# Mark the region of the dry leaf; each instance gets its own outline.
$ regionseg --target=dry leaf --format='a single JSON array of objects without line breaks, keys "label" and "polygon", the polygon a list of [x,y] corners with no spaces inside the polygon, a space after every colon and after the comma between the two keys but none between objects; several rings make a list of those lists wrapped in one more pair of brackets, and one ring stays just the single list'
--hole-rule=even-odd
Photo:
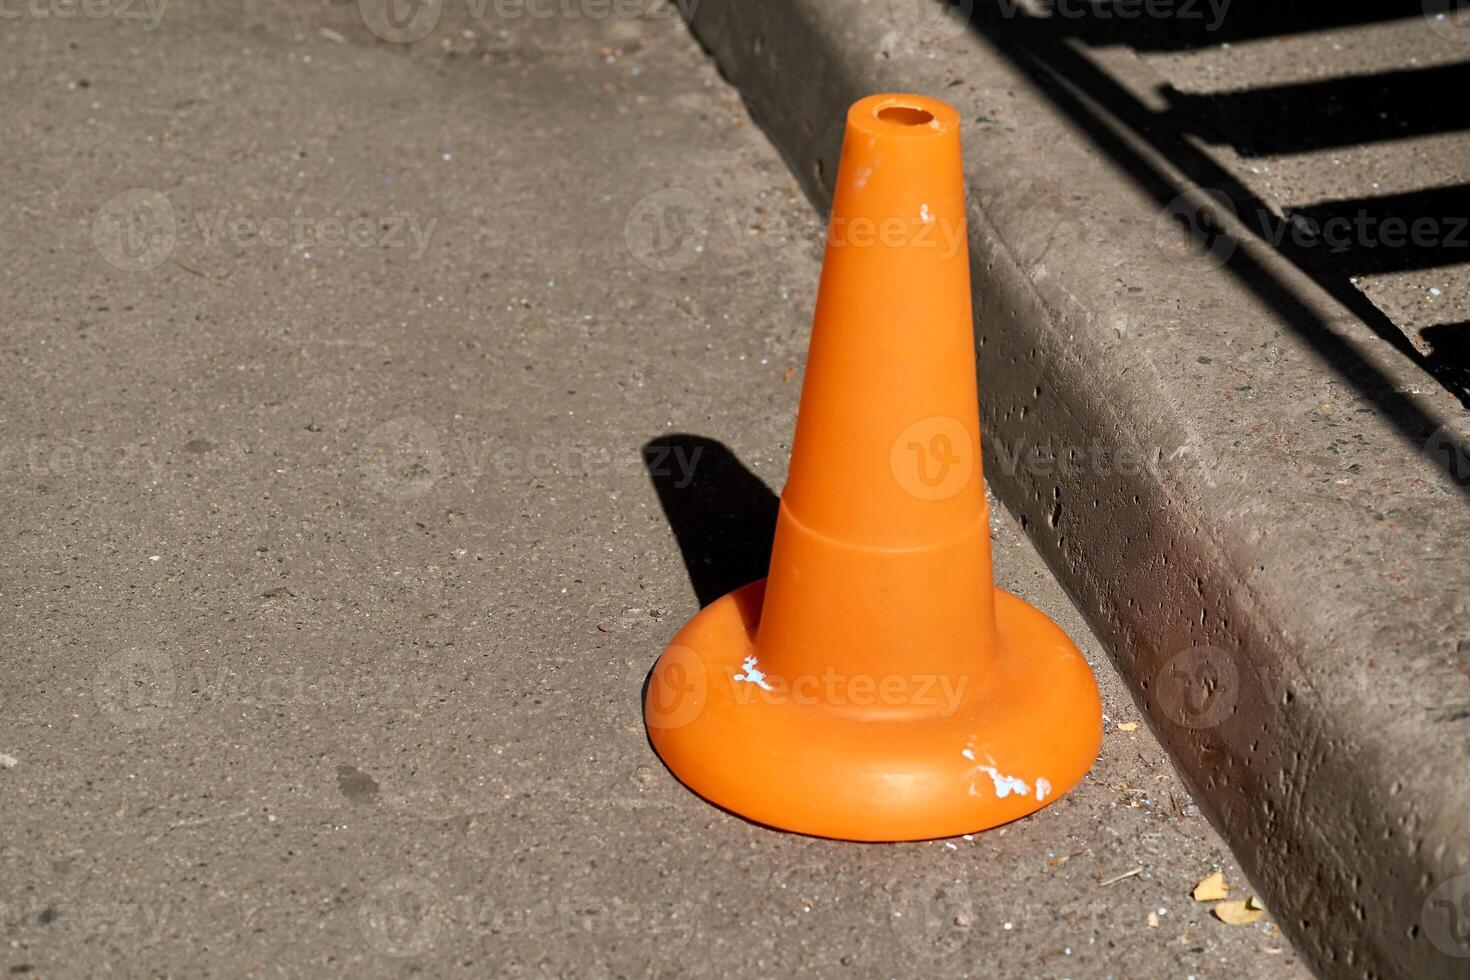
[{"label": "dry leaf", "polygon": [[1122,723],[1117,726],[1120,731],[1127,733],[1131,733],[1137,730],[1139,726],[1139,722],[1128,722],[1126,723]]},{"label": "dry leaf", "polygon": [[1266,911],[1266,907],[1261,903],[1257,896],[1253,895],[1247,899],[1246,904],[1247,909],[1254,911]]},{"label": "dry leaf", "polygon": [[783,383],[790,383],[796,372],[796,367],[789,367],[783,374]]},{"label": "dry leaf", "polygon": [[1262,919],[1265,913],[1263,908],[1251,908],[1252,900],[1244,901],[1236,900],[1220,902],[1213,907],[1212,912],[1220,920],[1228,925],[1237,926],[1250,925]]},{"label": "dry leaf", "polygon": [[1159,923],[1158,915],[1151,911],[1147,916],[1147,924],[1149,928],[1157,928]]},{"label": "dry leaf", "polygon": [[1192,898],[1198,902],[1210,902],[1223,900],[1228,897],[1229,886],[1225,883],[1223,873],[1217,871],[1199,882],[1192,891]]}]

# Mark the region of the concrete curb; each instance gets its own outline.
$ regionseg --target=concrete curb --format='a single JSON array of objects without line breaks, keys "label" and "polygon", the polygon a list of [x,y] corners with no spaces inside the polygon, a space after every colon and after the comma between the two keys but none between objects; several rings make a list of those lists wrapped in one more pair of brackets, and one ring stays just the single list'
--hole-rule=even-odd
[{"label": "concrete curb", "polygon": [[1470,944],[1470,792],[1463,777],[1470,741],[1470,674],[1464,578],[1452,558],[1470,532],[1463,439],[1440,427],[1458,408],[1403,355],[1230,217],[1211,250],[1170,249],[1171,209],[1193,222],[1202,190],[1088,93],[1049,71],[1020,23],[966,25],[934,17],[924,0],[701,0],[692,27],[762,121],[820,208],[829,204],[846,105],[871,91],[916,91],[952,101],[966,121],[972,255],[988,476],[1109,647],[1143,710],[1303,954],[1325,976],[1463,977]]}]

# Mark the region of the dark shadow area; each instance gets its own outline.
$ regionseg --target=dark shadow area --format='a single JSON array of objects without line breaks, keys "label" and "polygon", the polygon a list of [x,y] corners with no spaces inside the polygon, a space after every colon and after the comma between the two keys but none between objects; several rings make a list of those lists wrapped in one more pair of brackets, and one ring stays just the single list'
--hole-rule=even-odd
[{"label": "dark shadow area", "polygon": [[1360,275],[1433,268],[1470,262],[1470,185],[1461,185],[1386,196],[1328,201],[1290,211],[1294,219],[1303,219],[1332,256],[1331,263],[1341,275]]},{"label": "dark shadow area", "polygon": [[1462,96],[1470,86],[1470,64],[1453,64],[1440,67],[1328,78],[1304,83],[1267,86],[1220,93],[1186,94],[1170,89],[1165,93],[1171,103],[1170,124],[1217,144],[1229,144],[1245,155],[1295,153],[1470,129],[1470,100]]},{"label": "dark shadow area", "polygon": [[[1180,196],[1195,186],[1223,195],[1252,232],[1312,276],[1327,292],[1402,356],[1430,377],[1442,377],[1399,327],[1354,286],[1346,274],[1334,268],[1325,248],[1296,246],[1288,239],[1274,241],[1260,229],[1271,226],[1255,217],[1274,213],[1271,207],[1231,173],[1193,145],[1171,114],[1156,114],[1089,59],[1051,20],[1009,14],[999,0],[978,4],[970,25],[1016,66],[1039,82],[1039,91],[1067,116],[1113,164],[1117,171],[1128,176],[1163,209],[1176,210]],[[1401,391],[1298,295],[1294,287],[1253,257],[1250,250],[1235,247],[1228,240],[1211,246],[1229,256],[1222,268],[1279,314],[1292,331],[1380,412],[1415,451],[1422,451],[1428,439],[1441,425]],[[1184,174],[1184,183],[1136,149],[1132,139],[1142,140]],[[1470,408],[1470,396],[1451,385],[1444,386]]]},{"label": "dark shadow area", "polygon": [[701,436],[674,434],[654,439],[643,447],[643,461],[677,541],[699,603],[702,608],[729,592],[767,576],[780,499],[723,444]]},{"label": "dark shadow area", "polygon": [[1421,329],[1420,335],[1430,347],[1428,358],[1432,368],[1443,383],[1457,388],[1462,392],[1470,394],[1470,321],[1460,323],[1431,326]]},{"label": "dark shadow area", "polygon": [[1094,44],[1124,44],[1143,51],[1174,51],[1314,31],[1340,29],[1424,15],[1423,0],[1381,0],[1350,2],[1325,2],[1321,0],[1277,0],[1271,3],[1251,3],[1217,0],[1177,0],[1168,19],[1145,16],[1143,4],[1085,0],[1050,0],[1051,20],[1061,32]]}]

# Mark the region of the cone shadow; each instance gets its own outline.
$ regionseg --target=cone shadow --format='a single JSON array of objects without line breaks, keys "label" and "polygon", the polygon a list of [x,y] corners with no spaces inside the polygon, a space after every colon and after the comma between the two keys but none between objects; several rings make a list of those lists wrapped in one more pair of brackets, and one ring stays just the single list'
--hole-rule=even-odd
[{"label": "cone shadow", "polygon": [[767,575],[779,504],[778,497],[722,443],[701,436],[674,434],[654,439],[643,447],[643,461],[677,541],[700,607],[707,606],[724,595]]}]

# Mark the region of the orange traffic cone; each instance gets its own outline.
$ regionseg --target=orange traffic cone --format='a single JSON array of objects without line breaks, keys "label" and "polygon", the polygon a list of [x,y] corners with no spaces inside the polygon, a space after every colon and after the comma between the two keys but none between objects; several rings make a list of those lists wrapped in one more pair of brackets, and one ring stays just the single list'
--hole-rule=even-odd
[{"label": "orange traffic cone", "polygon": [[1017,819],[1057,799],[1085,775],[1101,746],[1101,708],[1095,682],[1079,650],[1040,611],[993,586],[987,508],[982,476],[959,119],[946,103],[904,94],[862,99],[849,112],[787,486],[783,493],[768,579],[742,588],[708,606],[678,633],[650,676],[644,712],[653,746],[675,775],[707,800],[766,825],[825,837],[871,841],[927,839],[975,831]]}]

